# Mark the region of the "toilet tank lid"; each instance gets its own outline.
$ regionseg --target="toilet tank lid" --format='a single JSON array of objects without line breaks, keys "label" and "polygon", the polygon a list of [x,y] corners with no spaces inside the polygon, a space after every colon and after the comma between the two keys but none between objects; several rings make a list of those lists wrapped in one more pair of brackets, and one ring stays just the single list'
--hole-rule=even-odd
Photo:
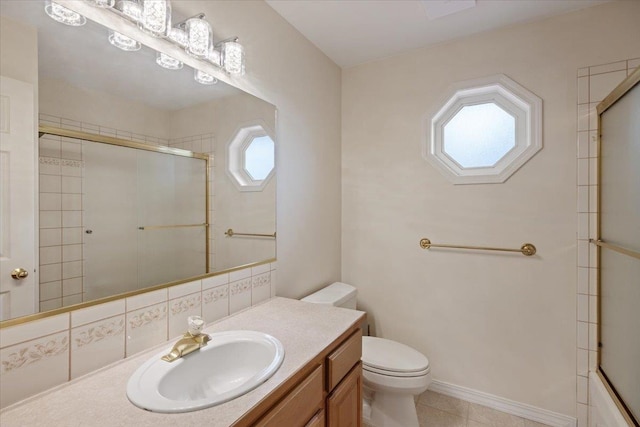
[{"label": "toilet tank lid", "polygon": [[335,306],[339,306],[351,299],[356,297],[357,291],[355,287],[341,282],[336,282],[302,299],[302,301],[319,304],[326,304]]}]

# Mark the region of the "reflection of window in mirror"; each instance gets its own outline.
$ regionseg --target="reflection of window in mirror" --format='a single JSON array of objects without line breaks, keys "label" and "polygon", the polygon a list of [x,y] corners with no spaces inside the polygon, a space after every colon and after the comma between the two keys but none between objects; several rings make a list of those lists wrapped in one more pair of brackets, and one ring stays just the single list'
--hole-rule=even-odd
[{"label": "reflection of window in mirror", "polygon": [[239,191],[262,191],[273,175],[275,166],[275,145],[272,132],[262,123],[245,125],[238,128],[228,145],[227,166],[227,171],[236,187]]},{"label": "reflection of window in mirror", "polygon": [[425,119],[426,137],[424,152],[425,158],[454,184],[500,183],[505,181],[541,149],[541,113],[542,101],[537,96],[504,75],[460,83],[437,112]]}]

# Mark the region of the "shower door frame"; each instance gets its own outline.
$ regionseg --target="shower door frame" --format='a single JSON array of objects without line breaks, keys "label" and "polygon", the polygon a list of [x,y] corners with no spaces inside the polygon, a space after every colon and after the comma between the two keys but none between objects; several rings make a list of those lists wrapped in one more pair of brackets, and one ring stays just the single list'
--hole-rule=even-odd
[{"label": "shower door frame", "polygon": [[601,285],[601,252],[603,248],[637,258],[639,254],[627,249],[604,243],[601,241],[602,201],[601,193],[602,188],[602,114],[611,107],[626,94],[637,86],[640,87],[640,68],[635,68],[637,69],[624,80],[601,102],[596,106],[597,116],[598,142],[598,150],[597,163],[598,175],[597,198],[598,202],[597,219],[597,239],[591,239],[590,243],[596,245],[597,251],[597,278],[598,294],[597,317],[598,321],[597,336],[598,347],[597,358],[597,369],[596,373],[604,385],[611,398],[615,403],[624,418],[630,426],[639,426],[638,422],[617,392],[615,388],[601,367],[601,361],[602,353],[600,349],[601,337],[602,330],[601,326],[602,294]]}]

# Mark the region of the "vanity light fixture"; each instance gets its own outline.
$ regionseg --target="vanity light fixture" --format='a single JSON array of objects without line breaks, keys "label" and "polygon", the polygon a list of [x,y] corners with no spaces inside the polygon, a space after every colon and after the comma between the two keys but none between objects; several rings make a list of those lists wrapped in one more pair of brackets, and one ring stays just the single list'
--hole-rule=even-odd
[{"label": "vanity light fixture", "polygon": [[86,22],[86,18],[80,14],[69,9],[51,0],[45,0],[45,10],[46,14],[56,21],[66,25],[73,26],[83,26]]},{"label": "vanity light fixture", "polygon": [[139,28],[144,31],[156,37],[166,37],[171,26],[171,5],[169,0],[142,0],[142,11],[141,18],[139,22]]},{"label": "vanity light fixture", "polygon": [[194,79],[199,83],[205,85],[213,85],[217,83],[218,81],[215,77],[207,73],[197,69],[195,69],[194,72]]},{"label": "vanity light fixture", "polygon": [[222,60],[224,68],[228,73],[238,75],[243,75],[245,71],[244,49],[242,45],[238,43],[237,38],[233,40],[224,42],[222,45]]},{"label": "vanity light fixture", "polygon": [[186,51],[194,57],[205,59],[208,55],[211,44],[212,34],[211,27],[208,21],[205,20],[204,14],[200,14],[187,20],[185,24],[185,30],[187,34],[188,40]]},{"label": "vanity light fixture", "polygon": [[180,46],[180,47],[185,48],[188,46],[188,36],[186,32],[183,28],[174,27],[169,30],[168,38]]},{"label": "vanity light fixture", "polygon": [[85,0],[89,3],[95,6],[103,8],[110,8],[114,6],[115,0]]},{"label": "vanity light fixture", "polygon": [[166,69],[173,70],[178,70],[183,68],[183,63],[180,61],[172,57],[161,52],[157,52],[156,63],[162,67]]},{"label": "vanity light fixture", "polygon": [[[141,44],[137,41],[116,31],[110,30],[108,40],[113,46],[125,51],[136,51],[141,48]],[[126,16],[132,20],[139,21],[141,16],[142,8],[138,1],[132,0],[123,0],[118,3],[116,8],[122,12]]]}]

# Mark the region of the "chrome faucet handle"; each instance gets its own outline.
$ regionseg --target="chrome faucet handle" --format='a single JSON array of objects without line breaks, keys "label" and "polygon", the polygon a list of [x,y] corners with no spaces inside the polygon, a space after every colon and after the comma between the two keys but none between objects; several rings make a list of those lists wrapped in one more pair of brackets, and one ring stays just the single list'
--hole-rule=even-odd
[{"label": "chrome faucet handle", "polygon": [[188,320],[188,333],[193,336],[196,336],[201,335],[202,331],[203,328],[205,323],[203,318],[200,316],[189,316],[187,320]]}]

